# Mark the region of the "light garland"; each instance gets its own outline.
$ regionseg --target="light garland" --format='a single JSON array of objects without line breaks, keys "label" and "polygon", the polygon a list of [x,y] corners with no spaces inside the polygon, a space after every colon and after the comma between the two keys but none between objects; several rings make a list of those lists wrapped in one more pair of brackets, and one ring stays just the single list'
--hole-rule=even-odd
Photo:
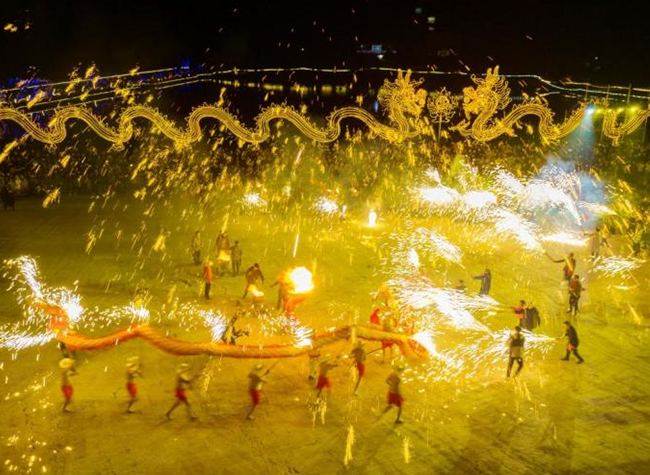
[{"label": "light garland", "polygon": [[[382,123],[366,110],[359,107],[341,107],[330,114],[324,127],[316,127],[306,114],[286,105],[271,105],[258,115],[253,128],[246,128],[238,118],[219,105],[204,105],[193,110],[187,118],[187,127],[181,130],[154,108],[143,105],[129,106],[121,113],[117,127],[111,127],[89,110],[80,106],[68,106],[56,111],[46,128],[39,127],[29,114],[12,107],[0,107],[0,122],[14,122],[33,138],[44,143],[54,145],[62,142],[67,138],[66,122],[73,119],[82,121],[100,137],[120,147],[134,136],[133,120],[145,118],[160,132],[180,146],[187,146],[202,139],[201,120],[213,119],[221,123],[223,128],[245,143],[259,144],[271,138],[271,122],[279,120],[290,122],[307,139],[320,143],[332,143],[340,137],[342,131],[341,122],[347,119],[354,119],[367,127],[369,133],[389,142],[398,142],[424,135],[432,135],[429,119],[421,116],[426,107],[433,120],[438,122],[438,138],[441,123],[450,120],[455,110],[455,99],[444,89],[431,94],[419,87],[422,81],[411,80],[412,71],[399,71],[394,81],[385,80],[376,97],[389,119],[389,124]],[[506,78],[500,75],[498,66],[488,70],[484,78],[472,76],[475,87],[464,87],[462,107],[466,118],[449,128],[465,137],[481,142],[488,142],[504,135],[515,136],[515,128],[524,117],[533,116],[539,120],[537,129],[543,143],[553,143],[576,130],[584,118],[587,106],[584,102],[561,124],[553,122],[554,114],[543,97],[539,96],[513,107],[503,115],[511,101],[510,92]],[[618,123],[618,111],[605,111],[602,133],[617,145],[622,137],[633,132],[650,116],[650,108],[635,112],[626,122]]]}]

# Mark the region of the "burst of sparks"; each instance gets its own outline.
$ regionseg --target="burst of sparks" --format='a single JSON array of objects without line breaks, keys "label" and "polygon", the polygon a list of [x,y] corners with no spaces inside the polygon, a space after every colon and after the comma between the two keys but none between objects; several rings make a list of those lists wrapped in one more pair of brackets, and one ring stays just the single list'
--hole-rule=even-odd
[{"label": "burst of sparks", "polygon": [[428,351],[429,355],[436,357],[440,355],[437,349],[433,340],[431,331],[421,331],[409,337],[411,340],[415,341]]},{"label": "burst of sparks", "polygon": [[399,301],[401,307],[420,313],[420,323],[425,328],[432,328],[439,324],[447,325],[457,329],[481,331],[487,332],[488,328],[474,317],[472,312],[486,312],[491,310],[499,304],[489,296],[470,296],[455,290],[436,287],[429,279],[422,277],[417,279],[396,279],[389,281],[390,285]]},{"label": "burst of sparks", "polygon": [[420,265],[420,261],[419,256],[416,250],[411,248],[408,252],[407,262],[416,269],[419,269]]},{"label": "burst of sparks", "polygon": [[536,237],[538,229],[534,224],[524,219],[518,215],[510,211],[503,209],[498,209],[493,212],[494,220],[494,226],[498,232],[508,235],[516,240],[527,250],[537,250],[542,249]]},{"label": "burst of sparks", "polygon": [[447,206],[452,204],[459,200],[460,194],[455,189],[442,186],[437,187],[420,187],[417,191],[418,197],[429,205],[442,206]]},{"label": "burst of sparks", "polygon": [[626,258],[618,256],[614,256],[610,257],[599,257],[596,261],[592,271],[598,272],[610,277],[620,275],[627,277],[634,270],[638,268],[645,263],[645,261],[637,258]]},{"label": "burst of sparks", "polygon": [[403,457],[406,464],[410,462],[411,457],[410,450],[410,438],[406,435],[403,440],[402,449],[403,447]]},{"label": "burst of sparks", "polygon": [[298,267],[293,269],[289,272],[287,276],[290,281],[292,285],[292,292],[298,294],[307,293],[314,289],[313,278],[312,274],[307,268],[303,267]]},{"label": "burst of sparks", "polygon": [[586,246],[589,240],[585,237],[577,234],[564,231],[560,231],[555,233],[543,235],[541,238],[541,241],[571,246],[582,247]]},{"label": "burst of sparks", "polygon": [[355,440],[355,436],[354,429],[352,425],[348,426],[348,431],[346,441],[346,446],[344,458],[343,462],[346,468],[353,459],[352,450]]},{"label": "burst of sparks", "polygon": [[61,292],[63,298],[59,300],[61,308],[65,311],[70,321],[74,323],[78,323],[81,319],[84,313],[84,309],[81,305],[79,296],[66,289]]},{"label": "burst of sparks", "polygon": [[385,259],[385,263],[389,266],[392,273],[406,276],[411,275],[421,267],[423,262],[428,262],[440,258],[462,266],[462,251],[446,238],[429,229],[419,228],[400,234],[394,233],[389,238],[394,245]]},{"label": "burst of sparks", "polygon": [[428,238],[433,245],[434,252],[445,259],[455,263],[460,264],[462,259],[462,253],[458,247],[442,236],[432,231],[428,231]]},{"label": "burst of sparks", "polygon": [[267,206],[267,202],[261,197],[260,193],[256,192],[249,192],[244,195],[242,200],[242,204],[246,207],[253,208],[262,208]]},{"label": "burst of sparks", "polygon": [[210,329],[213,343],[214,342],[221,340],[227,328],[227,321],[224,315],[219,311],[211,311],[213,310],[206,311],[200,310],[199,315],[203,318],[205,323]]},{"label": "burst of sparks", "polygon": [[311,346],[314,333],[312,329],[294,322],[291,326],[291,333],[293,340],[293,345],[297,348],[305,348]]},{"label": "burst of sparks", "polygon": [[339,207],[337,203],[325,197],[321,197],[314,203],[314,209],[318,212],[327,215],[333,215],[339,212]]},{"label": "burst of sparks", "polygon": [[146,307],[137,305],[131,305],[126,307],[126,311],[132,315],[134,321],[140,323],[145,323],[149,322],[150,314],[149,310]]},{"label": "burst of sparks", "polygon": [[25,332],[18,332],[15,330],[0,330],[0,348],[6,348],[12,350],[23,350],[31,347],[44,345],[55,338],[55,334],[49,331],[38,335],[30,335]]},{"label": "burst of sparks", "polygon": [[462,199],[464,203],[467,207],[475,209],[479,209],[489,207],[497,204],[497,197],[492,193],[488,191],[470,191],[463,194]]}]

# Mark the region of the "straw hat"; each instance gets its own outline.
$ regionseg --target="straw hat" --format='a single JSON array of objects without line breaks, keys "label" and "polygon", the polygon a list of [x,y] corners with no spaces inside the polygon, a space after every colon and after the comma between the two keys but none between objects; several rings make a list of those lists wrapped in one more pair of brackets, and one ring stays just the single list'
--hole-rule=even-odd
[{"label": "straw hat", "polygon": [[177,371],[177,373],[186,373],[190,366],[188,363],[182,363],[178,366]]},{"label": "straw hat", "polygon": [[261,363],[256,363],[254,367],[254,371],[258,372],[263,370],[264,369],[264,365]]},{"label": "straw hat", "polygon": [[62,369],[69,369],[73,367],[74,365],[74,360],[70,358],[64,358],[59,361],[59,367]]},{"label": "straw hat", "polygon": [[126,366],[129,367],[134,367],[138,365],[139,363],[139,357],[137,356],[132,356],[128,358],[127,357],[127,362]]}]

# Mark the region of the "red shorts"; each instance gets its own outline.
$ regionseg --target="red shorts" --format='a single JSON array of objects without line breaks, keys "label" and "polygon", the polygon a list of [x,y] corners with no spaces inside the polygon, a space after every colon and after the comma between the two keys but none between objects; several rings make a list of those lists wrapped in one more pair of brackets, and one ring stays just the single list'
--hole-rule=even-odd
[{"label": "red shorts", "polygon": [[356,362],[355,365],[356,366],[359,378],[362,378],[365,374],[365,364],[362,362]]},{"label": "red shorts", "polygon": [[260,401],[261,397],[261,390],[251,389],[249,389],[249,393],[251,397],[251,400],[253,405],[258,405]]},{"label": "red shorts", "polygon": [[72,397],[73,393],[73,387],[68,385],[66,386],[62,386],[62,390],[65,397],[66,401],[70,401]]},{"label": "red shorts", "polygon": [[319,376],[318,379],[316,386],[316,389],[321,390],[319,389],[327,388],[331,388],[331,383],[328,377],[324,376]]},{"label": "red shorts", "polygon": [[176,398],[179,400],[183,402],[187,402],[187,397],[186,390],[181,388],[177,388],[175,394]]},{"label": "red shorts", "polygon": [[388,405],[394,405],[401,408],[404,400],[402,396],[398,394],[390,392],[388,392],[388,398],[387,396]]},{"label": "red shorts", "polygon": [[131,382],[129,382],[128,384],[127,382],[126,388],[131,398],[135,398],[137,395],[137,386],[135,383]]},{"label": "red shorts", "polygon": [[382,341],[382,349],[390,348],[395,344],[394,342]]},{"label": "red shorts", "polygon": [[380,309],[375,309],[372,313],[370,317],[370,322],[371,324],[380,325],[380,319],[379,317]]}]

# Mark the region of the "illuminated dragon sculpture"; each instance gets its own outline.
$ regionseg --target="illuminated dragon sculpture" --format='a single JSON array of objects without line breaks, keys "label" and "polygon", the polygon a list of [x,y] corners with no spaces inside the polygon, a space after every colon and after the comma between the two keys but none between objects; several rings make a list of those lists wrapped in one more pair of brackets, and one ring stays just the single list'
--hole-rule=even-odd
[{"label": "illuminated dragon sculpture", "polygon": [[622,137],[631,133],[644,123],[650,116],[650,109],[642,110],[636,113],[626,121],[621,124],[618,123],[618,118],[620,111],[613,109],[608,109],[604,112],[603,129],[603,134],[612,140],[614,145],[618,145]]},{"label": "illuminated dragon sculpture", "polygon": [[[100,137],[120,148],[134,136],[134,124],[144,119],[160,132],[180,146],[187,146],[200,140],[202,136],[201,126],[204,121],[214,120],[244,143],[258,144],[268,140],[272,137],[271,123],[275,121],[288,121],[307,139],[320,143],[335,142],[342,134],[342,121],[350,119],[363,123],[370,134],[391,142],[399,142],[431,133],[428,118],[421,115],[426,106],[432,118],[440,126],[454,115],[458,100],[443,90],[431,94],[419,87],[422,81],[411,80],[411,72],[399,71],[394,81],[385,80],[378,92],[378,101],[388,119],[388,124],[382,122],[363,108],[352,106],[335,109],[326,119],[325,125],[320,127],[311,122],[307,115],[287,105],[274,105],[262,110],[256,118],[254,127],[249,128],[225,108],[219,105],[205,105],[195,108],[186,119],[186,128],[180,128],[155,109],[144,105],[129,106],[120,114],[117,125],[111,126],[84,106],[67,106],[56,111],[46,127],[41,127],[26,113],[11,107],[0,107],[0,122],[13,122],[22,128],[30,137],[47,144],[59,144],[67,138],[67,122],[73,120],[82,121]],[[551,143],[565,137],[577,128],[583,119],[587,104],[581,103],[563,123],[555,124],[554,114],[543,97],[537,96],[507,110],[510,103],[510,89],[505,78],[500,76],[498,66],[488,70],[484,78],[471,76],[475,86],[463,88],[462,108],[466,118],[450,128],[465,137],[484,143],[505,135],[513,136],[522,119],[529,116],[538,118],[538,134],[545,143]],[[622,136],[629,134],[639,127],[650,115],[650,108],[634,114],[627,122],[619,124],[617,110],[604,112],[603,134],[618,144]]]},{"label": "illuminated dragon sculpture", "polygon": [[[556,125],[553,121],[554,114],[550,109],[546,100],[538,96],[531,100],[515,106],[503,117],[497,117],[498,112],[505,110],[510,102],[510,91],[506,79],[499,76],[499,66],[488,70],[485,78],[471,77],[477,88],[467,87],[463,89],[464,98],[462,106],[464,110],[466,119],[452,128],[465,136],[481,142],[491,141],[505,134],[511,136],[515,135],[514,127],[526,116],[536,116],[539,120],[538,130],[541,137],[545,142],[553,142],[568,135],[579,126],[582,120],[586,105],[582,103],[562,124]],[[475,115],[476,119],[470,122],[471,117]]]},{"label": "illuminated dragon sculpture", "polygon": [[187,128],[180,129],[158,111],[147,106],[139,105],[129,107],[122,112],[117,127],[112,128],[86,108],[77,106],[68,106],[57,111],[46,128],[41,128],[28,115],[13,108],[0,108],[0,121],[13,121],[34,139],[49,144],[58,144],[64,141],[67,135],[66,123],[73,119],[82,121],[100,137],[120,147],[134,136],[134,122],[139,119],[146,119],[164,135],[181,146],[189,145],[200,140],[202,136],[201,122],[207,119],[216,120],[244,143],[260,144],[271,137],[271,121],[284,120],[291,123],[308,139],[322,143],[334,142],[341,134],[341,122],[346,119],[355,119],[365,124],[370,132],[388,141],[398,142],[418,135],[417,120],[426,102],[426,91],[417,88],[420,82],[410,81],[410,71],[403,75],[400,71],[395,82],[385,81],[379,92],[379,102],[385,110],[392,125],[384,125],[368,112],[358,107],[344,107],[336,110],[328,117],[324,128],[320,128],[311,123],[308,118],[291,107],[283,105],[273,105],[261,112],[255,120],[255,128],[249,129],[223,107],[208,105],[201,106],[193,110],[187,119]]}]

